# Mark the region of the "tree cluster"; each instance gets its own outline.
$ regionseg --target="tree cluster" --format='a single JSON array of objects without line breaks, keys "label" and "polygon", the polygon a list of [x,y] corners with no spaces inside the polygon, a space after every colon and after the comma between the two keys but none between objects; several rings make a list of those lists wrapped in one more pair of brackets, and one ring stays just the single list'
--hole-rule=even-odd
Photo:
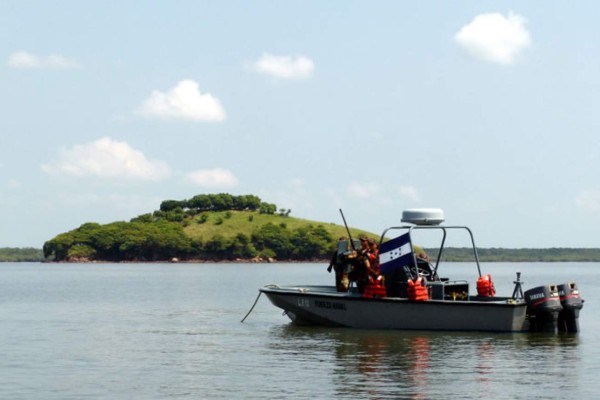
[{"label": "tree cluster", "polygon": [[160,211],[165,212],[170,212],[179,209],[186,211],[191,211],[198,213],[205,211],[225,211],[229,210],[246,211],[258,211],[265,214],[274,214],[277,210],[276,205],[263,202],[258,196],[252,195],[246,195],[236,196],[225,193],[219,194],[203,194],[197,195],[187,200],[166,200],[161,203],[160,207]]},{"label": "tree cluster", "polygon": [[185,234],[181,225],[176,223],[162,220],[150,223],[136,222],[116,222],[104,225],[93,223],[87,223],[74,230],[58,235],[45,243],[43,247],[44,257],[55,261],[86,260],[119,261],[128,261],[143,260],[147,261],[168,260],[181,254],[186,255],[193,251],[193,244],[191,239]]},{"label": "tree cluster", "polygon": [[130,222],[119,222],[103,225],[92,223],[87,223],[72,231],[61,234],[45,243],[43,249],[45,258],[56,261],[167,261],[173,258],[183,259],[224,260],[247,259],[258,257],[285,260],[307,260],[327,258],[334,245],[331,235],[320,225],[289,229],[283,224],[277,225],[270,223],[260,226],[250,236],[240,233],[230,239],[218,234],[205,242],[188,237],[179,223],[163,220],[148,223],[136,221]]}]

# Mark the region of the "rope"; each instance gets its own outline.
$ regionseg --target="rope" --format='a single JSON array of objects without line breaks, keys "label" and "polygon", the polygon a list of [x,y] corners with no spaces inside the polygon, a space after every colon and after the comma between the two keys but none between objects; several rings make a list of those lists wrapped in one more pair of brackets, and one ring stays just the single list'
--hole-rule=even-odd
[{"label": "rope", "polygon": [[262,293],[262,292],[259,291],[259,293],[254,303],[251,308],[246,315],[241,321],[241,323],[244,323],[245,320],[250,314],[253,310],[257,303]]}]

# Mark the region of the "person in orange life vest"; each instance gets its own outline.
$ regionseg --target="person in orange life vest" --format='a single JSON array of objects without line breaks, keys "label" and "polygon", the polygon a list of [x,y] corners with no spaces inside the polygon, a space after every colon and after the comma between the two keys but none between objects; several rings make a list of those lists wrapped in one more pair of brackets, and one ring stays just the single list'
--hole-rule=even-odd
[{"label": "person in orange life vest", "polygon": [[380,274],[380,270],[379,253],[377,242],[372,239],[368,239],[369,247],[369,251],[368,255],[370,263],[369,274],[373,279],[377,279]]}]

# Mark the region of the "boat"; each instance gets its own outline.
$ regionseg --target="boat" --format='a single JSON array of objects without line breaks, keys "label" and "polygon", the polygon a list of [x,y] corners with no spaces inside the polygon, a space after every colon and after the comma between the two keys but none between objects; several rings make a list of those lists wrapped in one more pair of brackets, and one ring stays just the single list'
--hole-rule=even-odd
[{"label": "boat", "polygon": [[[578,317],[584,302],[575,283],[547,284],[524,291],[518,272],[512,295],[502,296],[496,295],[491,275],[482,273],[472,230],[465,226],[445,226],[443,209],[407,209],[402,215],[402,225],[385,229],[379,240],[379,260],[382,279],[374,280],[361,292],[351,281],[350,287],[341,291],[336,286],[298,285],[268,285],[259,289],[259,296],[264,293],[273,305],[283,310],[294,324],[371,329],[483,332],[528,332],[575,333],[579,331]],[[439,277],[451,270],[452,263],[442,263],[447,236],[458,231],[467,232],[476,270],[476,293],[469,280],[452,280]],[[428,260],[419,246],[413,244],[414,234],[421,231],[435,231],[441,239],[435,256]],[[351,263],[356,255],[357,241],[352,238],[348,229],[349,239],[338,242],[337,261]]]}]

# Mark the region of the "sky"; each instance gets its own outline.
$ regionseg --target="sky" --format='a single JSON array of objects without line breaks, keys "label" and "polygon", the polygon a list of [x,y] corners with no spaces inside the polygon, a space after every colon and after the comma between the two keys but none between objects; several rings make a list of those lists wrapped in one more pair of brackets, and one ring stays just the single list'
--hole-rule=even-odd
[{"label": "sky", "polygon": [[351,226],[377,233],[399,224],[405,208],[443,208],[447,225],[469,225],[479,247],[600,247],[600,31],[598,2],[520,1],[167,1],[1,1],[0,16],[0,247],[42,247],[45,241],[88,222],[124,221],[158,209],[162,200],[180,200],[207,193],[253,194],[290,211],[292,216],[341,225],[340,208]]}]

